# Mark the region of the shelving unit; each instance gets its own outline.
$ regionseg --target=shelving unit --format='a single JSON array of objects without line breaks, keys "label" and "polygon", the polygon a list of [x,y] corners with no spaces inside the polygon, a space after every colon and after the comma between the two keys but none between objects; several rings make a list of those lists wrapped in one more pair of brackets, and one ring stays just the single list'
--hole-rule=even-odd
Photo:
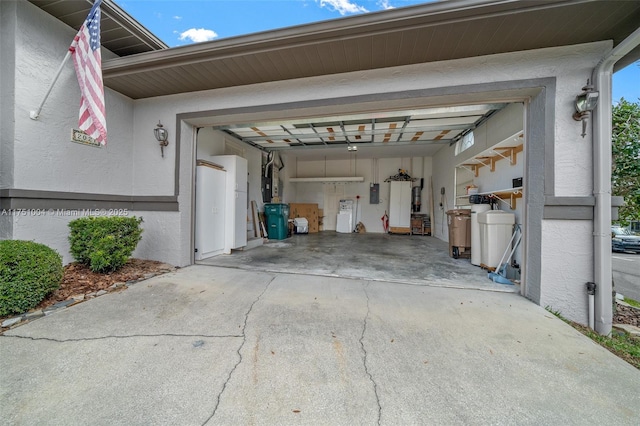
[{"label": "shelving unit", "polygon": [[[487,167],[490,172],[496,171],[496,163],[500,161],[508,161],[512,166],[517,164],[518,154],[523,152],[524,144],[524,133],[520,131],[505,139],[492,147],[461,163],[456,167],[466,169],[478,179],[480,169]],[[485,195],[505,201],[509,205],[512,210],[516,210],[516,200],[523,197],[523,186],[505,189],[499,189],[478,193],[478,195]],[[456,206],[471,205],[468,201],[469,195],[466,194],[462,195],[456,195]]]},{"label": "shelving unit", "polygon": [[[516,207],[516,200],[523,197],[523,187],[517,187],[515,188],[507,189],[503,189],[494,191],[478,193],[477,195],[485,195],[503,200],[509,200],[509,206],[513,211]],[[462,196],[457,196],[456,199],[468,199],[470,195],[464,195]],[[464,205],[470,205],[470,203],[456,203],[457,206]]]},{"label": "shelving unit", "polygon": [[523,151],[523,144],[515,146],[495,147],[488,151],[491,153],[495,153],[495,155],[479,155],[470,160],[472,162],[466,162],[458,167],[464,167],[470,170],[478,178],[480,168],[485,167],[489,167],[491,172],[495,171],[496,162],[505,159],[509,160],[511,165],[517,164],[517,154]]}]

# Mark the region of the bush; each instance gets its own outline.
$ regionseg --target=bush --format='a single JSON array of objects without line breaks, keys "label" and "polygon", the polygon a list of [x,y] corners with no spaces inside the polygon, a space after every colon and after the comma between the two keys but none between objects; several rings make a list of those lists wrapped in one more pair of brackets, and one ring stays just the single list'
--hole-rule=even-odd
[{"label": "bush", "polygon": [[142,230],[140,226],[143,218],[131,217],[115,217],[86,217],[74,220],[68,224],[71,231],[69,238],[71,246],[71,254],[78,263],[85,264],[94,272],[109,272],[117,270],[125,264],[132,254],[141,238]]},{"label": "bush", "polygon": [[50,293],[59,287],[63,277],[62,258],[56,251],[44,245],[30,241],[12,240],[0,241],[0,316],[23,313],[35,307]]}]

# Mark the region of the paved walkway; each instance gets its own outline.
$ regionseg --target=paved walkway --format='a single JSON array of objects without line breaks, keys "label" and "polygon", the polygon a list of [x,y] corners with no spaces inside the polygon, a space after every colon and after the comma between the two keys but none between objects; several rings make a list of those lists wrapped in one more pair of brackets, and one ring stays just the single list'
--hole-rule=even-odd
[{"label": "paved walkway", "polygon": [[207,266],[193,266],[136,284],[125,291],[102,296],[10,330],[0,337],[0,423],[12,425],[238,425],[305,424],[309,425],[520,424],[593,424],[640,425],[640,371],[607,352],[552,315],[517,294],[421,286],[328,277],[257,272]]}]

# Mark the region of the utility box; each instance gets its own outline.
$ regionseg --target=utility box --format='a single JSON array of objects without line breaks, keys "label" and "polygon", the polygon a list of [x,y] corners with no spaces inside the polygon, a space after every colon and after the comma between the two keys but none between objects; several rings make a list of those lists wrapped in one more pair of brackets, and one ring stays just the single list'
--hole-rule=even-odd
[{"label": "utility box", "polygon": [[280,240],[286,239],[288,235],[288,228],[289,206],[288,204],[274,203],[264,204],[264,207],[267,225],[267,233],[269,239]]},{"label": "utility box", "polygon": [[467,209],[455,209],[447,211],[449,235],[449,255],[454,258],[465,257],[470,257],[471,251],[471,211]]}]

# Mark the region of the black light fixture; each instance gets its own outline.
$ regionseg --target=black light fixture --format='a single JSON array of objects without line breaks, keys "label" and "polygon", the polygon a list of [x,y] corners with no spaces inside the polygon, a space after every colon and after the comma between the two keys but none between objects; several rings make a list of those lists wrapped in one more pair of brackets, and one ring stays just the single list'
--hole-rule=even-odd
[{"label": "black light fixture", "polygon": [[574,120],[578,121],[582,121],[582,131],[581,135],[583,139],[586,134],[586,125],[591,113],[597,106],[599,96],[599,92],[593,90],[593,86],[587,80],[587,85],[582,88],[583,92],[575,97],[575,109],[576,111],[573,115]]},{"label": "black light fixture", "polygon": [[159,120],[157,127],[154,129],[154,133],[155,137],[159,143],[161,148],[161,154],[163,158],[164,156],[163,150],[168,144],[168,132],[163,126]]}]

